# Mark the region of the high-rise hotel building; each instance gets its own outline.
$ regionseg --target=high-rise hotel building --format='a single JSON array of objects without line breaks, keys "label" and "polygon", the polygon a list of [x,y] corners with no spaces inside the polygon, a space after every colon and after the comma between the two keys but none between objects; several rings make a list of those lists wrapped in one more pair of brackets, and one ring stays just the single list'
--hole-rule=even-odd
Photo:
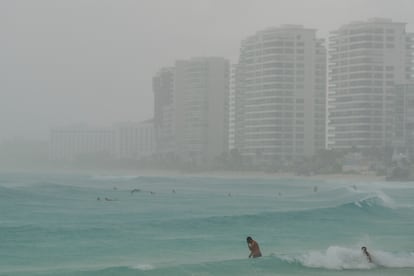
[{"label": "high-rise hotel building", "polygon": [[316,38],[316,30],[305,28],[299,25],[282,25],[284,26],[262,30],[242,41],[239,62],[237,66],[237,76],[235,94],[235,146],[244,158],[261,161],[288,160],[313,155],[316,151],[325,147],[326,104],[326,50],[323,40]]},{"label": "high-rise hotel building", "polygon": [[229,61],[220,57],[199,57],[186,60],[177,60],[174,67],[162,69],[153,79],[153,90],[155,98],[154,119],[157,141],[157,152],[171,152],[181,160],[199,162],[207,162],[212,160],[228,150],[228,121],[229,113],[228,109],[229,93]]},{"label": "high-rise hotel building", "polygon": [[203,161],[212,160],[228,150],[228,109],[229,87],[229,61],[220,57],[202,57],[176,61],[175,66],[174,107],[175,134],[177,145],[178,154],[185,159],[198,160]]},{"label": "high-rise hotel building", "polygon": [[229,112],[228,139],[228,144],[229,150],[232,150],[236,148],[235,143],[235,122],[236,110],[235,105],[236,101],[235,100],[235,96],[238,78],[237,79],[238,74],[237,72],[238,68],[238,64],[233,64],[231,67],[230,72],[230,76],[229,97],[229,102],[228,104],[229,108]]},{"label": "high-rise hotel building", "polygon": [[395,95],[395,107],[396,107],[394,119],[394,128],[393,147],[395,152],[404,154],[410,158],[410,160],[414,160],[414,82],[402,84],[396,86]]},{"label": "high-rise hotel building", "polygon": [[152,85],[154,96],[154,128],[156,155],[162,158],[163,157],[174,155],[176,151],[173,116],[174,108],[173,99],[174,101],[174,73],[175,69],[172,67],[167,67],[161,69],[153,78],[153,85]]},{"label": "high-rise hotel building", "polygon": [[327,147],[339,149],[355,148],[383,148],[391,145],[395,131],[394,119],[395,105],[395,85],[404,83],[411,79],[413,67],[413,45],[412,34],[406,33],[405,23],[393,22],[387,19],[372,19],[365,22],[354,22],[341,27],[330,35],[329,53],[328,124]]}]

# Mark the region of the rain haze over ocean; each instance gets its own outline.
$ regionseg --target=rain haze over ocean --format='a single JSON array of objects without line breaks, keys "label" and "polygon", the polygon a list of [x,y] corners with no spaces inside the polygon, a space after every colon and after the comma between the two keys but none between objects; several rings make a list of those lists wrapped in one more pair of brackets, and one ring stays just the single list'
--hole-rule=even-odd
[{"label": "rain haze over ocean", "polygon": [[[118,0],[36,0],[1,0],[0,5],[0,276],[187,275],[344,275],[414,275],[414,204],[414,34],[414,1],[410,0]],[[249,258],[248,235],[258,242],[263,257]],[[370,258],[360,250],[367,246]]]}]

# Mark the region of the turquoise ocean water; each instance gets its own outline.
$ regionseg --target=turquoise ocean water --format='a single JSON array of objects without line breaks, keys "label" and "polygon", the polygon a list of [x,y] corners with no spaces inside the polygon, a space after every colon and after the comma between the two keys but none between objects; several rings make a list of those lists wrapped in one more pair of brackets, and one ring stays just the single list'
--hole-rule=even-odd
[{"label": "turquoise ocean water", "polygon": [[[414,183],[353,181],[343,180],[241,179],[233,178],[115,176],[52,174],[32,174],[2,173],[0,177],[0,275],[16,276],[39,275],[203,275],[414,275]],[[258,241],[264,257],[256,259],[247,259],[249,253],[245,240],[248,234]],[[367,246],[374,260],[373,265],[367,262],[359,249],[363,245]]]}]

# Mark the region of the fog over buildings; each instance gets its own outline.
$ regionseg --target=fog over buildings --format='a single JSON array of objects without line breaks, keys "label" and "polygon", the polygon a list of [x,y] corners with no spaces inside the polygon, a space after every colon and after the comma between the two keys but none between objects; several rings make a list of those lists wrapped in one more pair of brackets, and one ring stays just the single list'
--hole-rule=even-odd
[{"label": "fog over buildings", "polygon": [[[414,20],[411,15],[414,3],[408,0],[333,0],[249,1],[245,0],[109,1],[10,1],[0,2],[0,55],[1,59],[0,90],[0,142],[17,143],[21,140],[49,142],[49,158],[56,160],[59,156],[93,152],[101,152],[92,158],[104,157],[106,153],[115,159],[178,158],[194,163],[240,157],[254,163],[272,163],[312,156],[324,149],[375,148],[400,148],[403,153],[412,137],[411,104],[406,104],[412,90],[412,34]],[[400,109],[398,103],[405,103]]]},{"label": "fog over buildings", "polygon": [[394,133],[395,99],[394,94],[397,84],[405,84],[413,79],[413,60],[414,34],[407,32],[405,23],[384,19],[375,18],[362,22],[354,22],[343,26],[331,33],[330,42],[331,57],[330,62],[330,74],[328,99],[330,103],[329,110],[329,127],[330,125],[328,148],[348,148],[353,146],[367,148],[373,147],[382,148],[393,143]]},{"label": "fog over buildings", "polygon": [[151,83],[153,74],[163,67],[174,64],[175,60],[201,56],[219,56],[227,58],[233,63],[237,60],[241,41],[260,30],[285,24],[300,24],[308,28],[316,29],[318,37],[327,38],[329,32],[352,21],[376,17],[384,17],[407,23],[410,29],[414,24],[410,11],[413,5],[412,1],[350,0],[282,1],[264,0],[259,2],[242,0],[220,1],[216,0],[138,1],[55,1],[51,0],[25,1],[4,0],[0,2],[0,52],[1,60],[0,89],[1,93],[0,140],[14,137],[47,139],[49,128],[62,125],[84,123],[103,126],[121,121],[139,121],[151,118],[153,97]]},{"label": "fog over buildings", "polygon": [[324,45],[324,41],[316,37],[316,31],[312,29],[307,29],[300,25],[282,25],[281,27],[265,29],[243,40],[241,48],[235,87],[235,146],[243,156],[258,159],[268,160],[284,158],[292,159],[301,156],[310,156],[325,148],[325,140],[326,62],[326,49]]}]

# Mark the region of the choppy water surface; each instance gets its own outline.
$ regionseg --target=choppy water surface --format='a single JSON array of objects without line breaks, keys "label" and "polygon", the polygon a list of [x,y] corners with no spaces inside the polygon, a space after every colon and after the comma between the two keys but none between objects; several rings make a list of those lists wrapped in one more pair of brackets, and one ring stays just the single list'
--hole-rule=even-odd
[{"label": "choppy water surface", "polygon": [[[40,174],[0,174],[0,275],[212,275],[414,275],[414,183],[363,182],[341,180],[235,179],[221,178],[179,177],[109,176]],[[245,239],[248,234],[259,242],[264,258],[249,259]],[[368,263],[360,251],[362,245],[367,246],[373,258],[374,263]]]}]

